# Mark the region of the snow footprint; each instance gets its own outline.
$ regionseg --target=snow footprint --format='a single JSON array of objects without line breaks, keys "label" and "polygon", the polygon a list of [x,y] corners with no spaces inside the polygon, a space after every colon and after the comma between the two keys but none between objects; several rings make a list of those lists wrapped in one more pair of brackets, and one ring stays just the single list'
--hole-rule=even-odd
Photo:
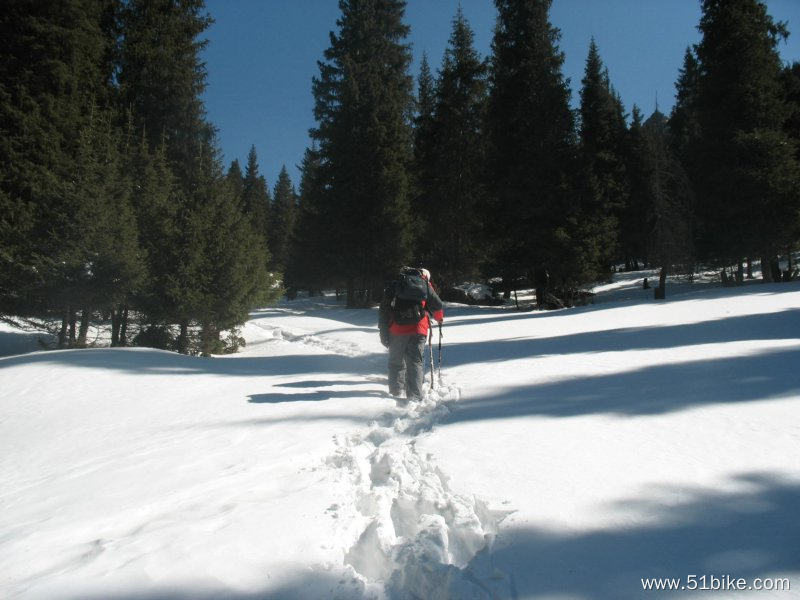
[{"label": "snow footprint", "polygon": [[340,447],[329,461],[330,466],[345,468],[351,484],[351,499],[357,515],[352,516],[351,523],[361,522],[357,539],[344,551],[344,561],[369,584],[383,584],[389,598],[460,598],[465,596],[477,598],[511,598],[508,581],[500,581],[499,588],[496,573],[491,588],[472,572],[465,570],[475,556],[492,544],[499,523],[506,514],[491,511],[480,499],[458,494],[451,489],[447,477],[435,463],[431,455],[422,455],[417,450],[414,437],[423,431],[429,431],[460,397],[458,386],[442,386],[427,392],[423,401],[413,404],[406,412],[383,415],[370,425],[370,430],[335,440]]}]

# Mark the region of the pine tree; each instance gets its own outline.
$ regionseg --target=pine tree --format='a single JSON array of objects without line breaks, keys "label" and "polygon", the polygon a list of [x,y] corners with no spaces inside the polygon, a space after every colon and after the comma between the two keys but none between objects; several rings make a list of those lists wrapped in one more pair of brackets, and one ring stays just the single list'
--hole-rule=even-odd
[{"label": "pine tree", "polygon": [[81,322],[77,340],[77,346],[86,346],[88,327],[96,311],[103,313],[117,311],[128,304],[130,298],[144,282],[145,262],[139,243],[139,233],[131,201],[131,181],[123,163],[122,153],[125,148],[112,111],[101,111],[97,109],[81,135],[74,176],[75,219],[81,226],[82,233],[75,248],[79,263],[73,266],[74,279],[72,283],[74,292],[70,302],[81,310]]},{"label": "pine tree", "polygon": [[120,45],[118,77],[121,101],[131,112],[136,129],[144,132],[151,149],[163,145],[167,163],[174,176],[175,187],[171,197],[176,206],[172,240],[175,259],[163,282],[162,312],[170,322],[178,324],[181,330],[175,346],[181,353],[190,351],[189,328],[203,309],[204,247],[196,241],[202,239],[207,215],[206,203],[210,202],[209,182],[215,179],[210,175],[213,129],[207,122],[201,96],[206,84],[206,70],[200,55],[207,42],[199,38],[212,21],[205,13],[203,0],[130,0],[123,5],[120,21],[124,35]]},{"label": "pine tree", "polygon": [[679,72],[679,77],[676,83],[676,91],[675,102],[669,120],[669,130],[672,148],[685,165],[691,164],[692,159],[688,152],[699,136],[697,117],[697,99],[699,75],[699,66],[693,50],[690,46],[685,53],[683,66]]},{"label": "pine tree", "polygon": [[208,41],[199,38],[213,21],[204,11],[204,0],[129,0],[124,3],[120,18],[123,33],[118,76],[122,106],[132,111],[137,126],[144,129],[152,148],[165,142],[169,163],[184,190],[189,189],[199,167],[198,159],[203,151],[206,124],[204,108],[201,97],[205,89],[207,74],[200,56]]},{"label": "pine tree", "polygon": [[428,223],[428,239],[430,258],[426,263],[435,271],[438,282],[444,287],[465,281],[478,275],[481,264],[481,232],[478,210],[483,210],[486,196],[484,125],[487,93],[486,66],[473,47],[473,33],[459,8],[453,22],[453,27],[436,89],[435,108],[431,125],[432,151],[428,157],[434,175],[428,179],[428,196],[431,201],[423,214]]},{"label": "pine tree", "polygon": [[647,157],[647,147],[644,135],[641,111],[635,104],[632,110],[632,118],[628,134],[628,150],[626,162],[628,193],[626,203],[621,214],[620,225],[620,243],[627,270],[638,269],[640,262],[648,264],[648,239],[650,231],[648,224],[648,216],[650,212],[649,173],[646,165]]},{"label": "pine tree", "polygon": [[204,355],[224,352],[226,348],[220,336],[223,331],[233,330],[246,321],[250,309],[259,304],[274,300],[280,291],[267,271],[268,254],[262,239],[254,229],[229,178],[224,176],[213,137],[209,136],[201,160],[197,190],[202,197],[197,212],[199,237],[195,239],[195,244],[202,249],[197,275],[196,295],[192,297],[195,305],[188,307],[200,326],[199,352]]},{"label": "pine tree", "polygon": [[244,199],[244,176],[238,161],[236,159],[231,162],[226,176],[228,180],[232,193],[239,203],[243,205]]},{"label": "pine tree", "polygon": [[434,238],[427,215],[434,205],[435,198],[432,194],[437,175],[434,158],[435,150],[434,116],[436,101],[436,92],[435,83],[429,67],[427,54],[423,52],[418,80],[417,99],[416,106],[417,110],[414,120],[414,148],[412,174],[413,188],[410,201],[412,229],[415,234],[413,245],[415,263],[420,264],[430,264],[434,256],[432,248]]},{"label": "pine tree", "polygon": [[[128,130],[130,152],[127,153],[128,167],[132,180],[131,201],[138,225],[139,239],[146,265],[146,280],[131,302],[141,315],[145,329],[138,340],[140,344],[164,348],[170,347],[170,336],[166,327],[175,320],[174,302],[164,302],[171,297],[173,270],[180,260],[179,245],[178,216],[179,206],[176,197],[179,193],[175,178],[169,166],[164,142],[151,152],[147,138],[142,132],[138,137],[131,121]],[[127,344],[126,324],[127,309],[123,305],[122,310],[113,315],[113,323],[112,344]]]},{"label": "pine tree", "polygon": [[271,233],[271,250],[272,260],[271,265],[274,272],[284,273],[288,261],[288,256],[291,236],[295,221],[295,217],[297,197],[286,167],[283,165],[273,192],[272,220],[270,229]]},{"label": "pine tree", "polygon": [[719,261],[722,265],[741,264],[744,257],[761,256],[764,279],[769,282],[773,277],[770,267],[774,256],[792,241],[800,199],[794,177],[797,167],[794,151],[782,127],[788,115],[780,80],[781,65],[776,46],[779,39],[787,34],[784,24],[774,23],[763,3],[756,0],[703,0],[700,27],[702,39],[696,49],[700,68],[696,100],[699,135],[691,154],[696,158],[692,175],[698,196],[698,215],[700,223],[699,249],[705,259]]},{"label": "pine tree", "polygon": [[591,269],[597,277],[607,276],[616,256],[618,221],[618,215],[627,201],[628,192],[625,168],[625,143],[627,135],[623,108],[610,83],[607,71],[603,66],[596,43],[592,38],[587,59],[580,97],[580,142],[581,176],[586,178],[580,209],[580,221],[583,232],[581,241],[586,249],[586,259],[592,262]]},{"label": "pine tree", "polygon": [[693,272],[693,255],[690,214],[692,202],[692,192],[688,176],[672,152],[666,117],[657,110],[642,126],[645,152],[644,159],[648,182],[648,197],[650,229],[648,255],[652,264],[660,267],[659,297],[664,299],[666,278],[671,273]]},{"label": "pine tree", "polygon": [[320,175],[319,163],[320,159],[314,150],[307,148],[300,169],[301,176],[295,222],[290,238],[288,257],[284,281],[288,296],[294,298],[300,289],[306,289],[313,294],[330,285],[337,285],[336,275],[330,267],[329,252],[326,233],[333,218],[328,212],[331,207],[326,203]]},{"label": "pine tree", "polygon": [[787,65],[782,72],[782,80],[785,100],[788,106],[788,116],[784,125],[784,130],[794,143],[796,151],[797,158],[800,159],[800,62],[795,62],[791,65]]},{"label": "pine tree", "polygon": [[[339,31],[331,34],[331,46],[325,51],[319,74],[313,81],[317,127],[311,132],[320,156],[319,172],[323,191],[336,219],[328,225],[327,244],[336,250],[336,260],[330,267],[346,287],[348,306],[364,305],[377,297],[387,274],[394,272],[409,259],[410,251],[409,182],[408,169],[411,158],[411,136],[412,82],[408,72],[411,56],[409,46],[404,43],[409,28],[403,23],[405,2],[400,0],[340,0]],[[357,299],[356,290],[363,290],[364,296]]]},{"label": "pine tree", "polygon": [[262,237],[266,246],[272,244],[268,225],[270,218],[269,209],[271,202],[268,185],[264,177],[260,175],[257,155],[255,146],[251,146],[248,156],[247,164],[243,181],[243,209],[250,219],[253,227]]},{"label": "pine tree", "polygon": [[[109,41],[100,25],[103,6],[99,0],[75,0],[53,6],[35,2],[16,2],[6,6],[0,19],[0,152],[0,272],[0,311],[42,315],[52,311],[65,315],[64,321],[71,324],[71,339],[75,339],[74,308],[69,305],[74,286],[74,267],[80,263],[84,234],[76,213],[83,199],[76,195],[74,180],[82,132],[86,130],[95,108],[107,95],[107,80],[101,66]],[[66,343],[65,326],[61,340]]]},{"label": "pine tree", "polygon": [[486,219],[493,225],[492,234],[501,273],[509,278],[527,274],[537,289],[537,299],[540,306],[546,306],[548,295],[556,288],[564,289],[575,282],[575,264],[581,260],[576,254],[570,220],[576,212],[569,181],[575,162],[575,139],[573,115],[569,107],[570,89],[561,71],[565,55],[556,48],[561,33],[548,22],[549,0],[495,0],[499,14],[492,45],[491,88],[487,119],[488,136],[491,144],[491,173],[493,201]]}]

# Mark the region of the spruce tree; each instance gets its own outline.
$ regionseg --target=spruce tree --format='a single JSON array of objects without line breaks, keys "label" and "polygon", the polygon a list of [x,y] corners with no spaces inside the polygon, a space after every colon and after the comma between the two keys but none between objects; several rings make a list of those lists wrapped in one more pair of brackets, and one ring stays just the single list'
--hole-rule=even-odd
[{"label": "spruce tree", "polygon": [[243,205],[244,197],[244,176],[238,161],[236,159],[231,162],[226,176],[232,192],[237,201]]},{"label": "spruce tree", "polygon": [[644,161],[648,183],[648,197],[650,230],[648,238],[648,256],[653,266],[660,267],[659,288],[659,298],[665,297],[666,276],[675,273],[688,273],[693,271],[693,252],[691,226],[692,191],[688,176],[671,150],[667,119],[662,113],[657,111],[641,126],[645,152]]},{"label": "spruce tree", "polygon": [[628,134],[626,166],[628,193],[620,220],[620,245],[627,270],[639,269],[641,263],[648,264],[648,241],[650,230],[647,219],[650,212],[649,172],[647,165],[647,147],[644,135],[641,110],[634,104],[632,111],[632,118]]},{"label": "spruce tree", "polygon": [[413,186],[410,203],[412,228],[414,234],[414,258],[417,264],[430,264],[433,257],[433,232],[427,217],[429,212],[433,208],[435,200],[433,193],[436,178],[434,118],[436,99],[436,87],[428,62],[427,54],[423,52],[418,79],[416,110],[414,121],[414,147],[412,173]]},{"label": "spruce tree", "polygon": [[491,87],[487,117],[493,202],[486,220],[493,225],[492,234],[501,273],[509,278],[527,274],[537,289],[537,302],[545,307],[549,295],[556,288],[563,289],[575,283],[575,264],[581,261],[576,252],[570,220],[575,214],[574,196],[569,182],[575,163],[575,139],[573,114],[569,107],[570,89],[561,72],[564,56],[557,46],[561,34],[548,21],[549,0],[495,0],[499,13],[493,39],[490,77]]},{"label": "spruce tree", "polygon": [[429,180],[428,195],[431,201],[422,216],[427,221],[430,258],[426,264],[435,271],[439,283],[445,287],[465,281],[478,275],[483,257],[480,253],[482,247],[479,211],[484,209],[486,195],[484,126],[487,92],[486,65],[473,47],[473,33],[459,8],[453,22],[453,26],[436,89],[435,110],[431,124],[432,152],[428,159],[434,175]]},{"label": "spruce tree", "polygon": [[190,325],[198,319],[199,312],[203,307],[204,247],[196,241],[202,239],[207,211],[204,203],[210,202],[209,185],[213,129],[206,121],[201,96],[206,86],[206,70],[200,54],[207,42],[199,37],[211,23],[202,0],[130,0],[123,5],[120,18],[123,34],[120,46],[118,78],[121,102],[130,110],[137,130],[143,131],[152,150],[163,144],[168,165],[174,176],[175,186],[171,199],[177,204],[171,238],[176,258],[169,273],[165,275],[161,303],[168,321],[179,325],[180,333],[175,346],[181,353],[190,351]]},{"label": "spruce tree", "polygon": [[625,168],[625,145],[627,134],[622,106],[611,85],[607,71],[603,66],[595,40],[591,39],[580,96],[580,143],[581,177],[585,178],[580,208],[581,240],[595,277],[601,278],[607,276],[617,253],[618,216],[627,201],[628,192]]},{"label": "spruce tree", "polygon": [[295,217],[297,197],[286,167],[283,165],[274,189],[273,198],[273,204],[271,212],[272,217],[270,230],[271,234],[271,267],[274,272],[284,273],[287,264],[291,237],[295,221]]},{"label": "spruce tree", "polygon": [[702,38],[696,51],[700,67],[696,100],[699,135],[692,152],[695,159],[692,174],[698,196],[697,210],[700,223],[699,248],[704,258],[726,265],[741,263],[745,257],[762,256],[762,271],[765,282],[773,279],[772,266],[776,254],[793,240],[800,197],[794,179],[797,166],[794,151],[783,128],[788,114],[780,80],[781,62],[776,48],[778,40],[787,34],[784,24],[773,22],[764,3],[757,0],[703,0],[700,27]]},{"label": "spruce tree", "polygon": [[676,88],[675,102],[669,120],[669,130],[672,148],[685,165],[689,165],[692,161],[692,157],[688,153],[691,147],[695,144],[699,134],[697,118],[697,99],[699,75],[699,66],[693,50],[690,46],[685,52],[683,65],[679,72]]},{"label": "spruce tree", "polygon": [[289,241],[289,249],[284,281],[289,297],[295,297],[299,289],[306,289],[313,295],[325,288],[337,285],[337,276],[330,267],[330,250],[327,245],[328,231],[334,217],[329,212],[331,206],[325,202],[325,197],[319,168],[320,160],[315,150],[307,149],[300,167],[301,176],[295,222]]},{"label": "spruce tree", "polygon": [[[180,194],[173,174],[168,164],[165,142],[151,151],[146,136],[142,132],[137,136],[131,122],[129,130],[128,170],[132,178],[131,201],[138,225],[139,239],[146,265],[146,280],[133,299],[133,303],[141,316],[144,332],[139,339],[139,344],[167,348],[171,344],[167,326],[175,321],[174,302],[168,301],[172,288],[173,270],[180,260],[178,222],[179,204],[175,197]],[[126,341],[125,321],[126,311],[122,306],[122,312],[112,315],[114,319],[112,335],[112,343],[124,345]]]},{"label": "spruce tree", "polygon": [[[409,121],[412,107],[412,82],[408,72],[411,56],[409,46],[404,43],[409,28],[403,23],[405,2],[400,0],[339,0],[341,15],[337,23],[339,32],[331,34],[331,43],[319,65],[319,76],[313,80],[316,127],[311,132],[320,156],[319,170],[325,202],[330,204],[336,219],[328,224],[326,243],[337,251],[331,267],[346,288],[348,306],[362,305],[377,298],[387,275],[397,270],[410,256],[409,178],[408,169],[411,158],[411,129]],[[357,299],[356,290],[363,291],[363,296]]]},{"label": "spruce tree", "polygon": [[275,301],[280,292],[275,280],[267,271],[269,256],[262,238],[255,229],[236,193],[236,187],[229,177],[223,176],[213,137],[206,144],[200,171],[201,177],[198,183],[199,193],[205,197],[199,204],[200,236],[195,243],[203,249],[195,306],[191,307],[200,326],[199,352],[205,356],[226,351],[226,347],[219,335],[226,330],[233,330],[233,337],[238,340],[235,329],[247,320],[249,310],[255,306]]},{"label": "spruce tree", "polygon": [[782,74],[782,80],[784,92],[784,96],[788,109],[788,116],[784,125],[784,129],[787,134],[794,143],[796,152],[796,156],[800,161],[800,62],[795,62],[785,67]]},{"label": "spruce tree", "polygon": [[[35,2],[15,2],[5,7],[0,22],[0,190],[0,312],[46,315],[52,310],[71,325],[71,339],[75,339],[75,307],[71,304],[75,291],[76,270],[82,259],[85,238],[82,227],[89,225],[78,220],[77,213],[84,199],[77,194],[74,178],[82,133],[89,125],[93,112],[108,96],[106,75],[101,67],[109,42],[101,26],[102,4],[99,0],[75,0],[52,5]],[[66,343],[66,324],[62,329],[61,342]]]},{"label": "spruce tree", "polygon": [[259,172],[258,160],[255,146],[251,146],[249,153],[243,181],[243,209],[248,216],[255,231],[261,235],[265,245],[271,244],[271,237],[269,231],[269,222],[270,216],[269,211],[271,200],[267,183],[265,179]]},{"label": "spruce tree", "polygon": [[124,164],[123,153],[126,149],[119,129],[114,125],[114,112],[97,109],[81,134],[76,163],[76,171],[73,176],[75,201],[75,221],[81,224],[82,234],[76,247],[80,264],[74,265],[74,294],[72,301],[81,311],[81,322],[77,340],[77,346],[86,346],[88,327],[96,311],[103,313],[118,312],[125,307],[144,282],[145,264],[139,241],[139,233],[131,200],[131,180]]},{"label": "spruce tree", "polygon": [[207,74],[200,56],[207,43],[201,36],[213,21],[204,11],[204,0],[128,0],[123,5],[120,21],[123,32],[118,76],[122,106],[132,111],[136,124],[145,131],[152,149],[164,141],[168,160],[181,186],[188,190],[193,177],[197,176],[198,160],[202,152],[205,138],[205,111],[201,97],[205,89]]}]

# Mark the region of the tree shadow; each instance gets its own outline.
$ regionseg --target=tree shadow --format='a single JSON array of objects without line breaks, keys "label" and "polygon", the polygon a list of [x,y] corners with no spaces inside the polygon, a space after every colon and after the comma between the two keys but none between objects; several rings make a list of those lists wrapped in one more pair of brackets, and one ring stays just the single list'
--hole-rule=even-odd
[{"label": "tree shadow", "polygon": [[37,351],[43,349],[45,345],[53,343],[55,336],[42,332],[14,332],[0,331],[0,357],[13,356]]},{"label": "tree shadow", "polygon": [[330,390],[318,390],[314,391],[297,393],[267,393],[250,395],[248,402],[255,404],[273,404],[295,402],[316,402],[339,398],[383,397],[384,393],[377,390],[354,390],[350,391]]},{"label": "tree shadow", "polygon": [[754,355],[653,366],[622,373],[569,379],[538,384],[509,387],[498,393],[462,399],[455,410],[442,419],[441,425],[460,422],[526,416],[571,417],[591,414],[608,413],[624,415],[649,415],[666,413],[701,405],[759,401],[783,396],[800,394],[800,349],[770,351]]},{"label": "tree shadow", "polygon": [[[687,575],[743,578],[751,585],[756,578],[795,577],[800,570],[800,521],[796,518],[800,507],[800,483],[769,473],[746,473],[731,479],[736,491],[722,492],[714,489],[656,488],[646,497],[623,501],[614,506],[636,517],[619,526],[579,531],[561,531],[525,526],[501,526],[492,548],[478,553],[458,575],[463,581],[478,583],[471,598],[523,598],[564,597],[597,600],[625,600],[646,597],[686,597],[686,590],[644,592],[641,580],[651,578],[681,578],[685,586]],[[255,592],[238,592],[233,590],[166,587],[155,587],[142,590],[79,596],[84,600],[290,600],[310,598],[335,598],[359,600],[367,596],[361,583],[349,576],[309,569],[283,576],[280,583]],[[677,495],[689,499],[677,504],[671,499]],[[78,600],[77,596],[64,594],[62,600]]]},{"label": "tree shadow", "polygon": [[[280,383],[275,384],[276,387],[303,388],[308,388],[329,387],[339,385],[362,385],[366,382],[363,378],[358,380],[304,380]],[[388,380],[386,376],[374,376],[365,378],[367,381],[387,384]]]},{"label": "tree shadow", "polygon": [[314,332],[314,335],[324,335],[333,333],[352,332],[378,333],[378,328],[377,323],[373,326],[353,327],[344,327],[340,328],[330,329],[319,331]]},{"label": "tree shadow", "polygon": [[448,343],[445,349],[448,366],[459,366],[477,362],[501,361],[520,358],[564,354],[674,348],[705,344],[755,340],[776,340],[797,339],[800,334],[797,330],[786,326],[793,321],[800,322],[800,309],[788,309],[778,312],[739,316],[688,324],[611,329],[540,338],[519,338],[498,340],[491,343],[479,342]]},{"label": "tree shadow", "polygon": [[[732,481],[745,491],[726,493],[713,490],[657,489],[662,495],[649,500],[632,499],[618,507],[644,517],[631,526],[580,532],[557,532],[521,526],[501,529],[493,549],[476,556],[464,572],[478,575],[496,569],[509,575],[518,598],[562,596],[600,600],[613,600],[648,597],[641,584],[641,578],[682,578],[685,585],[687,575],[729,576],[746,579],[750,585],[756,577],[792,576],[800,572],[800,521],[796,518],[800,507],[800,482],[785,480],[774,474],[751,473],[738,476]],[[663,499],[677,493],[692,497],[689,502],[676,505]],[[687,594],[678,590],[650,592],[662,596]]]},{"label": "tree shadow", "polygon": [[57,364],[80,367],[115,370],[132,373],[160,375],[189,375],[204,374],[242,376],[309,374],[317,373],[375,374],[384,369],[385,355],[376,353],[353,357],[336,354],[294,354],[264,357],[229,356],[225,357],[203,358],[183,355],[172,352],[145,348],[102,348],[92,349],[53,351],[0,358],[0,369],[18,366],[41,364]]},{"label": "tree shadow", "polygon": [[[453,306],[450,311],[446,311],[445,329],[464,325],[484,324],[517,318],[555,318],[583,313],[589,313],[622,307],[627,307],[645,304],[662,305],[666,303],[693,300],[699,296],[706,300],[713,300],[732,296],[771,295],[796,292],[800,285],[794,282],[770,284],[764,284],[760,282],[748,282],[741,286],[731,288],[723,287],[716,283],[676,283],[668,284],[668,296],[666,300],[656,302],[653,298],[653,290],[643,290],[628,288],[598,294],[592,304],[565,309],[550,311],[528,310],[516,310],[513,306],[476,308],[465,306]],[[448,315],[475,316],[479,318],[448,320]],[[630,293],[623,297],[621,293]]]}]

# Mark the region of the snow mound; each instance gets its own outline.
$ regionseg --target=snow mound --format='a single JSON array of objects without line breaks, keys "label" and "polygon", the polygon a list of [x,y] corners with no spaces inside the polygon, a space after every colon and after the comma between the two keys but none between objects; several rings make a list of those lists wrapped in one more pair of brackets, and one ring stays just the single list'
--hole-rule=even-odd
[{"label": "snow mound", "polygon": [[475,301],[491,300],[493,297],[492,289],[488,285],[480,283],[467,283],[454,288],[460,290],[461,290],[468,299]]}]

